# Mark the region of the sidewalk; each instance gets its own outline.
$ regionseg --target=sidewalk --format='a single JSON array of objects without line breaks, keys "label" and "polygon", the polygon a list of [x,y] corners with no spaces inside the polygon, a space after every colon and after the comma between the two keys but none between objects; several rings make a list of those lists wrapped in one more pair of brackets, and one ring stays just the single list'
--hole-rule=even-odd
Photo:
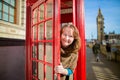
[{"label": "sidewalk", "polygon": [[90,80],[120,80],[120,62],[108,61],[104,55],[100,54],[100,61],[98,62],[96,62],[94,56],[92,52],[92,49],[90,48],[86,48],[87,50],[87,52],[86,57],[87,55],[86,62],[86,70],[87,78],[85,79]]}]

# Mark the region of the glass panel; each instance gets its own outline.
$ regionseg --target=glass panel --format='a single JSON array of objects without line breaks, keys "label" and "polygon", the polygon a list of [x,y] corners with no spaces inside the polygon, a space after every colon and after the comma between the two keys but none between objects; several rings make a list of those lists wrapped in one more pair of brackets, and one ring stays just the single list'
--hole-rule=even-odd
[{"label": "glass panel", "polygon": [[34,25],[37,21],[37,7],[33,12],[33,23]]},{"label": "glass panel", "polygon": [[14,17],[13,16],[9,16],[9,20],[10,22],[14,22]]},{"label": "glass panel", "polygon": [[14,9],[12,8],[10,8],[10,15],[13,15],[14,17]]},{"label": "glass panel", "polygon": [[8,14],[5,14],[4,12],[3,16],[3,20],[8,21]]},{"label": "glass panel", "polygon": [[35,44],[32,48],[32,57],[35,58],[37,57],[37,46]]},{"label": "glass panel", "polygon": [[3,0],[6,2],[10,4],[10,0]]},{"label": "glass panel", "polygon": [[52,72],[52,67],[46,65],[46,80],[52,80],[52,75],[53,77]]},{"label": "glass panel", "polygon": [[43,43],[39,43],[39,60],[43,60],[43,55],[44,57],[43,53],[44,55],[44,47]]},{"label": "glass panel", "polygon": [[44,23],[43,23],[39,24],[38,32],[39,30],[38,35],[40,40],[43,40],[44,38]]},{"label": "glass panel", "polygon": [[8,5],[3,4],[3,12],[8,13]]},{"label": "glass panel", "polygon": [[[44,73],[43,64],[42,63],[38,63],[38,78],[39,80],[43,80],[44,78]],[[49,80],[48,78],[47,80]]]},{"label": "glass panel", "polygon": [[37,27],[35,25],[33,28],[33,35],[35,41],[37,38]]},{"label": "glass panel", "polygon": [[46,22],[46,39],[50,40],[51,38],[52,40],[52,29],[53,31],[52,26],[52,20],[50,20]]},{"label": "glass panel", "polygon": [[[14,16],[15,15],[14,12],[15,12],[15,9],[13,7],[15,7],[15,0],[2,0],[5,1],[5,2],[2,3],[0,2],[0,12],[2,13],[0,14],[0,19],[6,20],[5,21],[8,21],[13,23],[14,22]],[[2,10],[3,9],[3,11]],[[14,4],[14,5],[13,4]],[[12,6],[12,7],[11,7]]]},{"label": "glass panel", "polygon": [[2,15],[0,11],[0,19],[2,19]]},{"label": "glass panel", "polygon": [[0,1],[0,19],[2,19],[2,3]]},{"label": "glass panel", "polygon": [[15,0],[11,0],[11,5],[14,6],[15,6]]},{"label": "glass panel", "polygon": [[53,56],[52,55],[52,43],[46,43],[46,61],[52,63]]},{"label": "glass panel", "polygon": [[47,9],[46,7],[47,11],[47,18],[48,18],[52,17],[53,13],[53,0],[48,0],[47,3]]},{"label": "glass panel", "polygon": [[32,74],[33,76],[37,76],[37,62],[33,61],[32,62]]},{"label": "glass panel", "polygon": [[40,19],[39,17],[40,21],[44,19],[44,4],[42,4],[43,5],[40,5],[39,9],[40,15]]},{"label": "glass panel", "polygon": [[0,1],[0,12],[2,9],[2,3]]}]

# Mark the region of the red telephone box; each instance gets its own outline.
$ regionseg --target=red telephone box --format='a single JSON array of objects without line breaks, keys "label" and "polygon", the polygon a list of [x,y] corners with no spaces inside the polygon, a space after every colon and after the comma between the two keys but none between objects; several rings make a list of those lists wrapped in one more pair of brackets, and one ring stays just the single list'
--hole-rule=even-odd
[{"label": "red telephone box", "polygon": [[85,67],[86,69],[85,63],[86,65],[85,58],[85,43],[84,24],[84,5],[83,0],[27,0],[27,13],[26,38],[26,80],[54,80],[54,79],[57,75],[58,79],[59,80],[60,80],[59,74],[56,75],[54,72],[54,67],[60,63],[60,28],[61,24],[66,23],[72,23],[77,26],[78,30],[80,31],[81,43],[82,43],[81,48],[79,52],[79,56],[78,63],[76,70],[74,74],[74,80],[86,80],[86,74]]}]

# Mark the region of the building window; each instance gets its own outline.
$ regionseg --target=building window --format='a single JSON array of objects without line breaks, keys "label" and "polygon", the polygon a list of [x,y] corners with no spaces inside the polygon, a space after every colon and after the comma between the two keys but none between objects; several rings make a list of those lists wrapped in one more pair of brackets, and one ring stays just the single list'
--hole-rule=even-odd
[{"label": "building window", "polygon": [[16,2],[15,1],[17,0],[0,0],[0,20],[3,20],[11,23],[15,23],[15,10],[16,10],[15,6]]}]

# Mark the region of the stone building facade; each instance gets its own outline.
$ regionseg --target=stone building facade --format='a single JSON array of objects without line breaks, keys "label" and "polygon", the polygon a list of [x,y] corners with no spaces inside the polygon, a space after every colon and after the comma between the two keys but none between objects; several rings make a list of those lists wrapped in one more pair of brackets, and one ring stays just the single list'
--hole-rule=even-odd
[{"label": "stone building facade", "polygon": [[7,39],[9,42],[9,39],[21,40],[25,40],[25,35],[26,19],[26,0],[16,0],[18,1],[14,0],[6,0],[8,1],[4,0],[1,0],[0,3],[0,40]]},{"label": "stone building facade", "polygon": [[0,0],[0,65],[1,63],[0,72],[0,80],[25,80],[25,40],[26,34],[25,36],[26,30],[26,0]]}]

